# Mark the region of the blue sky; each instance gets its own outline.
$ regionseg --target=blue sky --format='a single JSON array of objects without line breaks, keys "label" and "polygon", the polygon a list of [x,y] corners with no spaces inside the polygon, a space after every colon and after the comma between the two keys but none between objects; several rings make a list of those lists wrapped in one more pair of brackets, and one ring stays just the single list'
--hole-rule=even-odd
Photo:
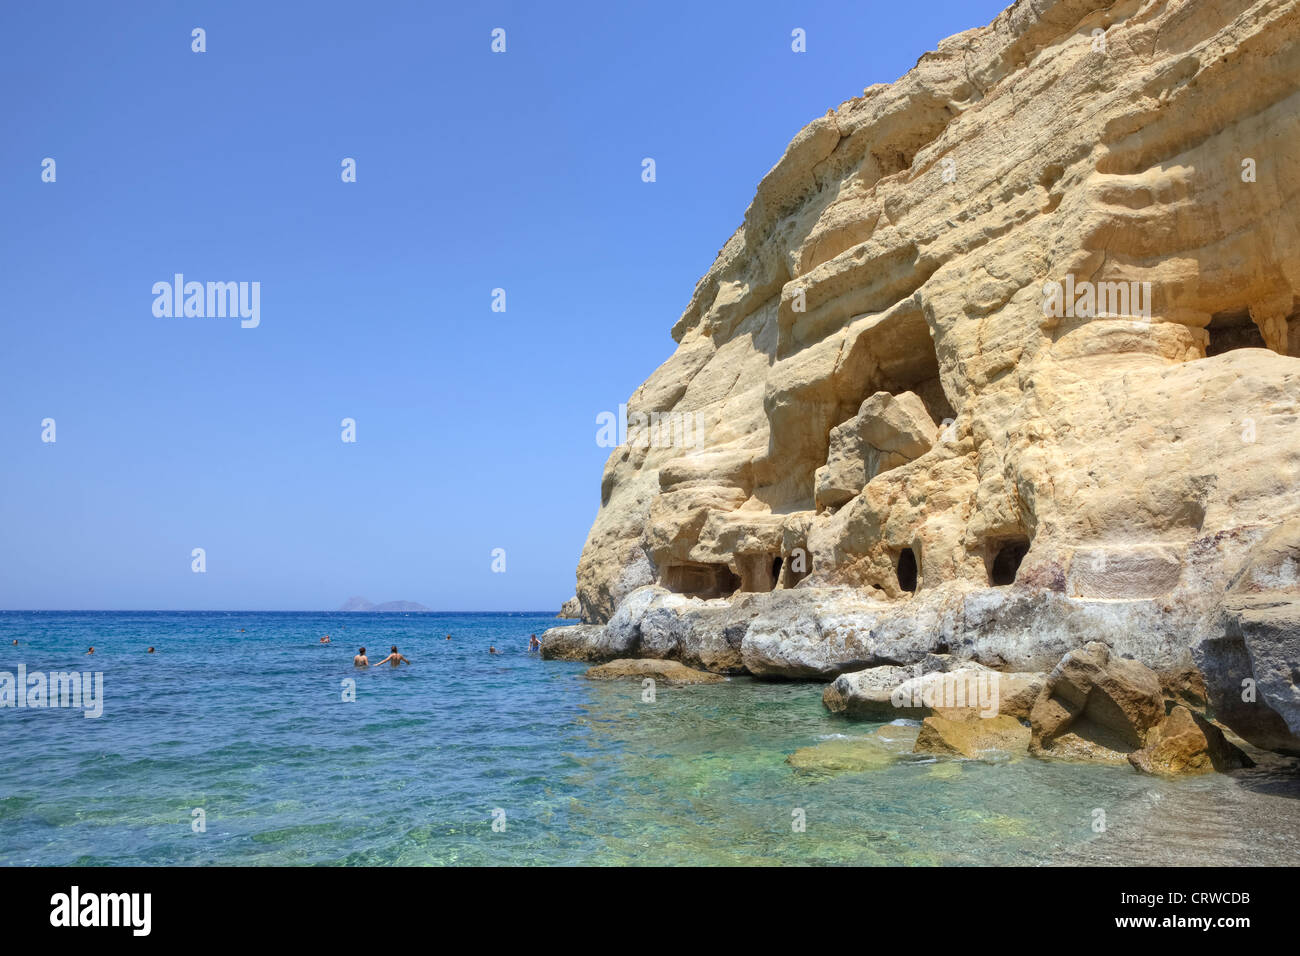
[{"label": "blue sky", "polygon": [[[770,168],[802,125],[871,84],[896,80],[943,37],[991,21],[1002,2],[919,2],[438,4],[92,3],[6,4],[0,14],[0,322],[0,608],[133,609],[330,609],[352,595],[418,601],[438,610],[552,609],[574,592],[574,568],[597,507],[606,449],[596,446],[596,414],[615,409],[674,349],[669,330]],[[155,318],[151,286],[180,272],[189,280],[261,282],[260,326],[244,330],[235,318]],[[342,158],[356,158],[357,183],[340,181]],[[506,29],[506,53],[491,53],[491,30]],[[807,53],[790,51],[793,28],[807,31]],[[656,159],[657,182],[641,182],[642,158]],[[206,53],[191,52],[193,27],[206,29]],[[206,549],[206,573],[191,571],[193,548]],[[506,289],[506,312],[491,311],[492,289]],[[345,417],[356,419],[357,442],[340,440]],[[506,549],[505,573],[492,572],[492,549]],[[56,160],[56,182],[41,182],[44,158]],[[56,420],[56,442],[41,442],[44,418]]]}]

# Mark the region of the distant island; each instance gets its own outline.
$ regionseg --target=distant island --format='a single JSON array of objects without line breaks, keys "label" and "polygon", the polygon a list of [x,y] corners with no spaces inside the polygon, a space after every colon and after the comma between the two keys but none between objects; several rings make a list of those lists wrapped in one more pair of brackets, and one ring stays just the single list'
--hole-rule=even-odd
[{"label": "distant island", "polygon": [[340,607],[338,611],[353,612],[424,612],[432,610],[419,603],[408,601],[392,601],[379,604],[375,604],[363,597],[355,596],[350,598]]}]

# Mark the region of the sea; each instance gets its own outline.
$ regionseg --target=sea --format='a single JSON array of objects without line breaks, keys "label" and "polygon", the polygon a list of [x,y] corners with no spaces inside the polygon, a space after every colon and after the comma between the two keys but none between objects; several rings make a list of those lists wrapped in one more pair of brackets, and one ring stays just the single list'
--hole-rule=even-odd
[{"label": "sea", "polygon": [[[909,722],[863,723],[828,714],[821,702],[822,684],[731,679],[722,684],[681,687],[587,680],[584,664],[543,660],[528,651],[529,636],[558,623],[551,613],[0,612],[0,673],[102,673],[102,714],[88,718],[86,708],[0,707],[0,865],[885,865],[1294,864],[1300,861],[1300,776],[1287,760],[1236,773],[1165,781],[1129,769],[1031,759],[941,760],[908,752]],[[396,644],[410,666],[355,669],[352,658],[363,644],[374,663]],[[884,748],[886,756],[865,761],[825,759],[845,750]]]}]

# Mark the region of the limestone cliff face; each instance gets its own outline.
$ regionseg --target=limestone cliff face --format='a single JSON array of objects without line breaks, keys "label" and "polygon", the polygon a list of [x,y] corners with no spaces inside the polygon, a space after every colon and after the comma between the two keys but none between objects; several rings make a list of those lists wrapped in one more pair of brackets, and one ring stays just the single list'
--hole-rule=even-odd
[{"label": "limestone cliff face", "polygon": [[[990,25],[945,40],[896,83],[872,87],[806,126],[759,185],[754,200],[671,331],[678,349],[629,399],[629,412],[703,414],[703,440],[688,448],[661,441],[617,447],[603,471],[600,509],[578,567],[578,597],[587,623],[606,623],[639,587],[677,620],[705,614],[737,622],[718,642],[714,665],[791,676],[832,673],[939,645],[1001,663],[1043,664],[1086,639],[1103,638],[1158,667],[1184,662],[1207,640],[1224,661],[1259,628],[1232,588],[1266,541],[1272,566],[1300,552],[1300,535],[1277,532],[1300,513],[1300,9],[1297,0],[1019,0]],[[1272,726],[1279,739],[1300,730],[1300,694],[1279,662],[1275,693],[1297,697]],[[1296,580],[1274,580],[1281,605],[1293,600]],[[1239,685],[1246,660],[1219,683]],[[688,656],[680,632],[667,656]]]}]

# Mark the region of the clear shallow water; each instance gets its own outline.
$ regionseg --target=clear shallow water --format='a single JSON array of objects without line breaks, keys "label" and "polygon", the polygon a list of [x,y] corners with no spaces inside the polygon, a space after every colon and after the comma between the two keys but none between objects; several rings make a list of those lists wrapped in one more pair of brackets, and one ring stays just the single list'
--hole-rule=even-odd
[{"label": "clear shallow water", "polygon": [[[866,736],[878,726],[833,718],[820,705],[820,684],[767,684],[740,678],[721,685],[659,689],[655,704],[642,703],[639,683],[585,681],[585,665],[545,661],[526,653],[528,635],[556,623],[549,615],[0,612],[0,670],[103,670],[105,715],[92,721],[77,711],[0,709],[0,864],[810,864],[1294,863],[1300,860],[1300,786],[1292,770],[1161,782],[1129,770],[1021,760],[1002,764],[905,760],[882,769],[838,774],[799,772],[785,761],[793,751],[829,739]],[[363,642],[376,662],[396,643],[414,666],[354,672],[351,657]],[[191,832],[192,809],[206,811],[207,833]],[[341,681],[356,678],[356,702],[343,703]],[[1107,811],[1107,833],[1092,832],[1095,808]],[[792,832],[793,810],[804,810],[806,832]],[[505,832],[491,829],[496,808],[505,810]]]}]

